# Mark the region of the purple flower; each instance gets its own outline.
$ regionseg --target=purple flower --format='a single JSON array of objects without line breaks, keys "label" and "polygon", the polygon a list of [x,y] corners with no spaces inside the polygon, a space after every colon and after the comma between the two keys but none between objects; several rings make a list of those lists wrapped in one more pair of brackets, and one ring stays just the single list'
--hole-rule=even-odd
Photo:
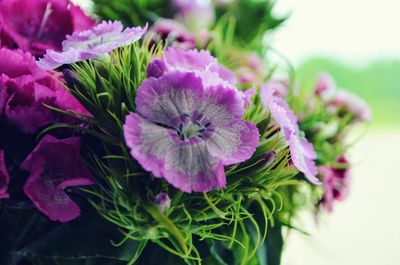
[{"label": "purple flower", "polygon": [[85,60],[97,59],[103,55],[116,49],[123,46],[128,45],[140,39],[147,30],[147,26],[143,28],[139,27],[129,28],[123,29],[122,23],[118,21],[112,22],[104,21],[90,30],[79,32],[75,32],[71,35],[67,36],[65,41],[62,42],[62,52],[57,52],[53,50],[48,50],[42,59],[40,59],[37,63],[40,68],[46,70],[54,69],[64,64],[70,64]]},{"label": "purple flower", "polygon": [[3,150],[0,150],[0,199],[8,198],[9,196],[8,192],[7,194],[7,189],[9,182],[10,177],[9,176],[5,161],[4,152]]},{"label": "purple flower", "polygon": [[[319,169],[320,174],[322,177],[324,189],[324,194],[321,200],[321,204],[330,212],[334,211],[333,210],[333,205],[334,201],[340,201],[344,200],[347,196],[349,191],[349,172],[347,168],[336,168],[325,166],[321,166]],[[342,166],[346,166],[348,163],[347,159],[343,156],[338,158],[337,163],[341,164]]]},{"label": "purple flower", "polygon": [[162,193],[157,194],[154,199],[155,204],[159,207],[160,211],[163,212],[168,209],[171,205],[171,200],[168,194],[162,192]]},{"label": "purple flower", "polygon": [[196,47],[196,39],[195,35],[188,31],[185,26],[177,21],[170,19],[158,19],[152,27],[148,34],[152,37],[154,42],[158,42],[157,37],[159,37],[163,40],[167,40],[168,44],[172,44],[173,46],[178,47],[185,50],[192,49]]},{"label": "purple flower", "polygon": [[141,164],[144,169],[153,173],[156,177],[163,178],[178,189],[187,192],[207,192],[214,188],[223,188],[226,184],[224,166],[241,162],[251,157],[259,141],[259,134],[255,125],[242,119],[245,111],[243,100],[237,91],[220,85],[206,87],[200,78],[193,73],[174,71],[165,74],[158,79],[152,78],[145,80],[139,88],[136,98],[137,113],[132,113],[127,116],[124,126],[124,133],[127,146],[131,149],[131,155]]},{"label": "purple flower", "polygon": [[77,100],[60,84],[61,80],[57,81],[57,78],[43,71],[36,66],[33,55],[17,50],[11,50],[4,48],[0,48],[0,115],[4,115],[7,121],[16,125],[25,133],[34,133],[42,127],[55,122],[74,122],[68,117],[52,111],[44,105],[47,105],[64,110],[68,110],[85,115],[90,115]]},{"label": "purple flower", "polygon": [[76,137],[61,140],[49,135],[45,135],[41,140],[36,147],[21,165],[21,168],[30,172],[29,177],[24,186],[24,192],[29,197],[39,210],[48,216],[51,220],[65,222],[72,220],[80,215],[80,207],[73,201],[69,197],[64,191],[64,188],[88,185],[94,184],[94,179],[91,173],[79,155],[80,143],[80,139]]},{"label": "purple flower", "polygon": [[14,43],[22,50],[31,52],[33,55],[42,56],[47,49],[61,50],[61,42],[62,42],[67,34],[70,34],[75,31],[81,31],[89,28],[94,25],[94,21],[85,15],[80,8],[73,5],[67,0],[2,0],[0,3],[0,31],[7,40],[3,45],[7,45],[11,48]]},{"label": "purple flower", "polygon": [[312,145],[305,138],[301,136],[301,132],[299,127],[297,118],[282,97],[277,94],[274,84],[276,83],[270,81],[261,87],[261,92],[260,92],[262,101],[265,108],[269,109],[270,113],[282,130],[285,137],[289,144],[289,148],[293,164],[302,172],[309,181],[315,184],[319,184],[320,182],[316,176],[318,171],[314,161],[317,157]]},{"label": "purple flower", "polygon": [[323,73],[325,74],[320,74],[315,90],[315,93],[320,96],[321,100],[328,104],[329,108],[334,110],[343,111],[352,114],[354,117],[354,121],[369,121],[371,118],[371,111],[368,105],[365,101],[348,91],[342,89],[338,89],[334,80],[329,74]]},{"label": "purple flower", "polygon": [[209,51],[203,50],[198,51],[194,49],[193,50],[185,51],[180,49],[172,48],[168,48],[164,53],[163,60],[167,67],[168,71],[179,70],[191,71],[195,73],[202,78],[203,82],[206,86],[208,85],[223,84],[226,86],[235,86],[237,82],[234,73],[226,68],[222,66],[218,63],[217,59],[210,54]]}]

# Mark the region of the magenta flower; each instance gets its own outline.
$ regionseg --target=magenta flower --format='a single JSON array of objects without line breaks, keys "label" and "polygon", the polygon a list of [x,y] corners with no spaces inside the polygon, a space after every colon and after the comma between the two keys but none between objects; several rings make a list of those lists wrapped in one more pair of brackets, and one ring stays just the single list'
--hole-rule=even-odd
[{"label": "magenta flower", "polygon": [[171,207],[171,200],[167,193],[162,192],[158,194],[157,194],[154,199],[154,202],[160,210],[162,212],[166,212],[164,211]]},{"label": "magenta flower", "polygon": [[[321,203],[329,212],[333,212],[333,205],[334,201],[340,201],[344,200],[347,196],[349,191],[349,172],[347,168],[334,168],[326,166],[319,167],[320,174],[322,177],[324,189],[324,194]],[[348,162],[344,156],[340,156],[337,161],[340,165],[346,166]]]},{"label": "magenta flower", "polygon": [[75,31],[81,31],[89,28],[94,25],[94,21],[85,15],[79,7],[73,5],[67,0],[2,0],[0,3],[0,32],[3,32],[3,38],[7,38],[5,45],[9,45],[10,48],[14,42],[22,50],[31,52],[33,55],[42,56],[47,49],[61,50],[61,42],[62,42],[67,34],[71,34]]},{"label": "magenta flower", "polygon": [[71,118],[57,113],[50,110],[46,105],[52,106],[64,110],[69,110],[84,115],[90,115],[77,100],[60,84],[61,80],[58,82],[55,77],[41,70],[37,67],[33,56],[28,53],[17,50],[11,50],[4,48],[0,48],[0,115],[4,115],[7,121],[16,125],[25,133],[34,133],[42,127],[55,122],[71,122]]},{"label": "magenta flower", "polygon": [[140,39],[147,30],[147,26],[143,28],[139,27],[123,29],[122,23],[118,21],[112,22],[103,21],[103,22],[96,26],[90,30],[79,32],[75,32],[71,35],[67,36],[65,41],[62,42],[62,52],[57,52],[53,50],[48,50],[42,59],[41,59],[36,63],[41,69],[48,70],[54,69],[64,64],[70,64],[85,60],[96,59],[118,48],[135,42]]},{"label": "magenta flower", "polygon": [[315,92],[331,109],[336,110],[347,112],[353,115],[355,121],[369,121],[371,118],[371,111],[368,105],[365,101],[348,91],[342,89],[338,89],[334,80],[329,74],[323,73],[325,74],[320,74],[315,90]]},{"label": "magenta flower", "polygon": [[187,50],[192,49],[196,47],[196,36],[187,30],[186,27],[177,21],[170,19],[158,19],[154,24],[150,30],[148,34],[152,38],[155,43],[158,41],[157,37],[159,37],[163,40],[165,40],[170,44],[175,47],[179,47],[181,49]]},{"label": "magenta flower", "polygon": [[0,199],[8,198],[9,196],[8,192],[7,194],[7,189],[9,182],[10,178],[8,172],[5,161],[4,152],[3,150],[0,150]]},{"label": "magenta flower", "polygon": [[49,135],[45,135],[41,140],[36,147],[21,165],[21,168],[30,172],[29,178],[24,186],[24,192],[29,197],[39,210],[48,216],[51,220],[65,222],[72,220],[80,215],[80,207],[73,201],[69,197],[64,191],[65,188],[89,185],[94,184],[94,179],[91,173],[79,155],[80,143],[80,139],[76,137],[61,140]]},{"label": "magenta flower", "polygon": [[320,182],[316,176],[318,171],[314,161],[317,157],[312,145],[305,138],[301,136],[301,132],[299,127],[297,118],[282,97],[277,94],[274,83],[270,81],[266,83],[263,87],[262,85],[260,94],[264,107],[268,109],[276,122],[280,127],[288,143],[292,161],[293,163],[299,171],[303,172],[306,178],[311,182],[318,185]]},{"label": "magenta flower", "polygon": [[131,149],[131,154],[142,166],[146,170],[151,172],[157,177],[162,178],[180,190],[187,192],[207,192],[214,188],[221,188],[225,186],[226,182],[224,166],[241,162],[251,157],[258,143],[259,134],[255,125],[242,119],[245,111],[243,100],[237,91],[220,85],[205,87],[201,79],[193,73],[175,71],[167,73],[158,79],[152,78],[145,80],[139,88],[136,98],[137,113],[132,113],[127,116],[124,127],[124,133],[127,146]]}]

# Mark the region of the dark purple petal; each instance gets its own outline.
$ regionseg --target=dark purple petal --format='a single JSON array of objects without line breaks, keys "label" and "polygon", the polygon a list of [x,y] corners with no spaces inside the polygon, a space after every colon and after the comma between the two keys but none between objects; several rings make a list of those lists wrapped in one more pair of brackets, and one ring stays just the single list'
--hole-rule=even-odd
[{"label": "dark purple petal", "polygon": [[8,195],[7,190],[10,178],[9,175],[6,165],[5,159],[4,152],[3,150],[0,150],[0,199],[8,198],[9,197],[9,193]]},{"label": "dark purple petal", "polygon": [[149,64],[146,70],[147,75],[148,79],[150,77],[158,78],[162,76],[167,70],[167,68],[165,64],[162,60],[158,59],[153,59]]},{"label": "dark purple petal", "polygon": [[78,205],[72,201],[64,191],[65,188],[70,187],[89,185],[93,184],[94,180],[93,176],[79,155],[80,144],[80,140],[76,137],[61,140],[49,135],[45,135],[35,148],[22,164],[21,168],[30,172],[29,177],[24,187],[24,191],[37,207],[52,220],[57,220],[63,222],[69,221],[79,216],[80,210]]}]

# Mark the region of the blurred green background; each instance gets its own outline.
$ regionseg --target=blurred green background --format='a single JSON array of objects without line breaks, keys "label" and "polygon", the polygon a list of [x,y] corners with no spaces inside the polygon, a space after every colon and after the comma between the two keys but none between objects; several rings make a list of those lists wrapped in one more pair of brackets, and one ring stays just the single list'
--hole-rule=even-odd
[{"label": "blurred green background", "polygon": [[368,102],[372,110],[372,126],[391,126],[400,125],[400,60],[392,59],[385,59],[375,60],[366,64],[348,63],[343,62],[327,57],[312,57],[302,62],[297,68],[297,78],[304,88],[311,88],[315,86],[315,78],[321,71],[330,73],[336,81],[338,86],[352,91],[359,96]]}]

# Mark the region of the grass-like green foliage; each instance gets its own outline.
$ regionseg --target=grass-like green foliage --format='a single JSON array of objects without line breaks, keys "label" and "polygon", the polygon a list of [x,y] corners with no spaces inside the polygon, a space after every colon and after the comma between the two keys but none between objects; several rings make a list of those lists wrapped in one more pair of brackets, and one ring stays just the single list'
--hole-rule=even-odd
[{"label": "grass-like green foliage", "polygon": [[[150,58],[162,54],[162,46],[149,49],[148,45],[134,44],[128,47],[117,50],[107,59],[85,62],[72,66],[78,78],[69,89],[94,116],[85,120],[87,125],[79,129],[90,136],[88,144],[92,150],[87,158],[90,165],[98,180],[95,188],[86,191],[92,195],[92,204],[104,218],[117,225],[125,236],[125,240],[134,240],[141,243],[129,264],[133,264],[150,241],[173,254],[178,256],[188,264],[214,264],[209,260],[218,242],[224,247],[233,251],[235,258],[235,264],[261,264],[256,253],[258,247],[266,237],[267,228],[273,226],[273,212],[281,207],[282,196],[276,191],[278,187],[289,186],[299,182],[292,179],[299,172],[288,164],[288,150],[276,127],[271,127],[269,114],[262,110],[259,97],[255,96],[254,103],[247,111],[245,118],[256,123],[262,136],[259,146],[251,159],[242,163],[226,168],[227,188],[206,193],[184,193],[172,187],[162,180],[156,179],[149,173],[144,171],[130,155],[124,141],[122,128],[126,114],[135,110],[135,94],[140,84],[146,77],[146,68]],[[172,200],[171,207],[163,213],[153,202],[154,196],[160,192],[167,192]],[[272,164],[266,162],[263,155],[270,150],[277,152],[277,158]],[[117,247],[123,242],[114,242]]]}]

